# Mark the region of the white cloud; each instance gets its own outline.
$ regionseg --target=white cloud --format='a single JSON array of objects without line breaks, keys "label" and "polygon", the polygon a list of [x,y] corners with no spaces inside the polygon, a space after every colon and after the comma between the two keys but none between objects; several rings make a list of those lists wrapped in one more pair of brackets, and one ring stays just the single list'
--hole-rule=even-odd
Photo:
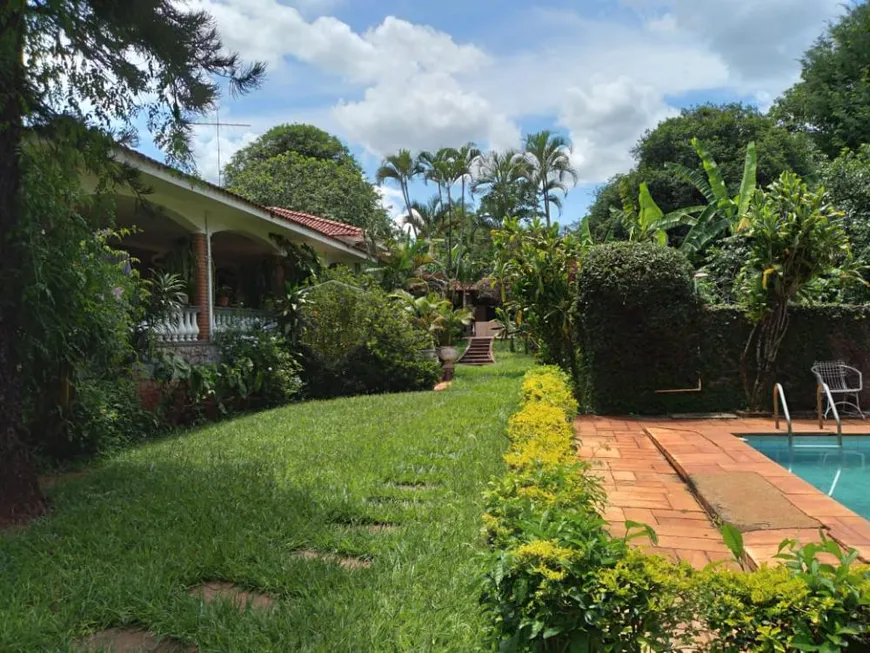
[{"label": "white cloud", "polygon": [[[269,85],[282,102],[320,94],[318,107],[307,109],[308,121],[337,132],[351,144],[361,146],[374,160],[399,148],[428,149],[474,141],[485,147],[516,147],[520,141],[519,123],[532,118],[536,124],[552,122],[569,131],[574,143],[574,159],[583,182],[598,183],[631,165],[630,150],[643,132],[671,114],[688,93],[693,100],[715,91],[718,97],[753,97],[764,107],[796,78],[798,57],[822,29],[825,21],[840,13],[839,0],[622,0],[622,8],[592,14],[535,7],[504,10],[515,21],[513,46],[496,55],[473,42],[461,43],[446,32],[388,15],[368,29],[357,30],[327,13],[337,0],[292,0],[288,5],[275,0],[191,0],[194,5],[212,12],[228,46],[241,52],[245,58],[269,61]],[[270,106],[268,112],[275,119],[221,140],[222,160],[256,134],[290,118]],[[197,146],[202,171],[216,170],[215,141],[200,137]],[[638,20],[623,20],[626,8],[637,13]]]},{"label": "white cloud", "polygon": [[380,205],[384,208],[391,219],[400,227],[407,231],[411,227],[403,224],[403,218],[406,212],[401,190],[385,185],[374,186],[380,197]]},{"label": "white cloud", "polygon": [[370,152],[383,155],[404,147],[416,150],[431,150],[449,144],[457,145],[470,141],[485,141],[498,148],[516,146],[519,141],[519,129],[503,114],[498,113],[486,99],[476,93],[467,91],[451,76],[442,73],[417,76],[402,85],[383,83],[367,89],[362,100],[355,102],[342,102],[332,111],[337,123],[342,126],[350,140],[360,143]]},{"label": "white cloud", "polygon": [[693,36],[722,58],[735,78],[745,83],[786,83],[793,79],[797,69],[796,60],[820,33],[826,21],[837,15],[842,9],[842,0],[706,0],[666,0],[678,29]]},{"label": "white cloud", "polygon": [[611,81],[597,79],[585,88],[573,87],[569,89],[558,122],[569,130],[573,143],[573,162],[578,172],[580,183],[598,182],[630,167],[632,163],[630,150],[642,133],[676,111],[667,105],[659,93],[653,88],[637,83],[625,76]]}]

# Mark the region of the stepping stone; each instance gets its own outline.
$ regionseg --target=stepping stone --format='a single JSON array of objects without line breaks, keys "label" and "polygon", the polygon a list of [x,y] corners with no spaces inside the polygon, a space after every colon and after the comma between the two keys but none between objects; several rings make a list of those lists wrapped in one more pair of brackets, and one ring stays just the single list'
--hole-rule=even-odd
[{"label": "stepping stone", "polygon": [[360,557],[348,556],[332,553],[328,553],[311,549],[304,549],[294,552],[293,556],[305,560],[313,560],[336,564],[343,568],[350,570],[356,570],[372,567],[372,561]]},{"label": "stepping stone", "polygon": [[388,496],[372,496],[367,498],[367,502],[378,504],[398,504],[406,506],[417,504],[422,505],[422,501],[416,498]]},{"label": "stepping stone", "polygon": [[160,638],[146,631],[117,629],[113,628],[98,632],[77,643],[76,650],[83,651],[104,651],[112,653],[197,653],[199,648],[186,646],[179,641],[170,637]]},{"label": "stepping stone", "polygon": [[245,590],[231,583],[220,581],[213,581],[197,586],[190,591],[191,595],[200,597],[206,603],[213,603],[220,600],[226,600],[232,602],[235,607],[240,610],[246,609],[248,605],[255,609],[269,609],[275,605],[275,601],[272,597],[262,594]]},{"label": "stepping stone", "polygon": [[343,520],[337,520],[332,523],[344,527],[365,530],[373,534],[396,531],[400,525],[392,522],[379,521],[368,519],[347,519]]},{"label": "stepping stone", "polygon": [[390,487],[403,490],[426,490],[435,489],[440,486],[437,484],[433,484],[420,481],[422,482],[412,482],[390,483],[387,485]]}]

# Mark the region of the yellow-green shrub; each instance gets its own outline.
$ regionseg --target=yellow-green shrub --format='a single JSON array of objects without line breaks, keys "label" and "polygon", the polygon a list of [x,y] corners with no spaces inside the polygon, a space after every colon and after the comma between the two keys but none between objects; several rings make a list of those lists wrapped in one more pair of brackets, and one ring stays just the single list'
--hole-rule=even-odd
[{"label": "yellow-green shrub", "polygon": [[[589,464],[576,458],[570,422],[576,408],[565,375],[555,368],[538,367],[524,377],[522,407],[508,422],[507,474],[492,483],[485,497],[484,532],[491,548],[481,601],[490,617],[493,642],[502,651],[668,651],[687,650],[732,652],[806,650],[818,651],[867,650],[870,639],[870,571],[853,565],[854,555],[841,553],[834,543],[823,538],[822,545],[785,546],[785,566],[748,574],[712,566],[700,572],[629,547],[627,539],[610,537],[601,514],[606,498],[597,478],[589,473]],[[840,558],[837,565],[820,564],[816,557],[820,552]]]},{"label": "yellow-green shrub", "polygon": [[532,370],[525,375],[522,387],[522,395],[524,403],[539,402],[561,409],[568,420],[577,413],[578,405],[571,388],[569,378],[558,366],[542,366]]}]

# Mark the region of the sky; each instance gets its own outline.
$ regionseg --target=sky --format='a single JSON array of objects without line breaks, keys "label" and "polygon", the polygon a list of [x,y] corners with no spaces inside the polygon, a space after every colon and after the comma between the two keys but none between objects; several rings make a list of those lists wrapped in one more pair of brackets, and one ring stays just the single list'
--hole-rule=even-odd
[{"label": "sky", "polygon": [[[685,107],[707,102],[743,101],[767,110],[772,100],[799,78],[801,54],[844,9],[841,0],[548,0],[542,3],[513,0],[188,0],[188,5],[211,12],[226,46],[247,59],[267,62],[267,77],[262,87],[245,96],[221,98],[219,120],[250,125],[220,130],[220,162],[277,123],[308,122],[339,136],[354,152],[371,180],[382,158],[404,147],[415,152],[474,141],[482,149],[520,147],[524,134],[546,128],[567,135],[573,143],[572,158],[580,179],[566,199],[560,222],[569,225],[583,216],[599,184],[632,166],[631,149],[644,132]],[[215,127],[194,127],[194,144],[198,173],[213,182],[218,179],[218,142]],[[396,216],[401,207],[397,188],[383,188],[384,203]],[[418,183],[411,192],[422,201],[435,191]],[[153,146],[143,138],[141,149],[155,156]]]}]

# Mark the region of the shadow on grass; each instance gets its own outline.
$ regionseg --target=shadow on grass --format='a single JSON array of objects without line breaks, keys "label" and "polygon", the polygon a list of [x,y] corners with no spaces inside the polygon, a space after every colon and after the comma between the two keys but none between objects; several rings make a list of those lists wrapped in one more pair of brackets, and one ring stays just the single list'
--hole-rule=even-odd
[{"label": "shadow on grass", "polygon": [[[301,549],[375,558],[364,546],[373,536],[365,532],[356,540],[331,532],[336,515],[353,515],[363,521],[379,522],[350,498],[316,496],[275,479],[274,468],[266,463],[209,458],[203,460],[119,460],[51,487],[52,513],[23,530],[0,535],[0,651],[63,650],[73,639],[104,628],[130,625],[203,645],[219,635],[201,619],[203,607],[188,590],[204,581],[226,580],[292,603],[305,597],[339,595],[351,584],[360,582],[339,565],[317,564],[296,555]],[[208,608],[227,621],[226,627],[245,641],[247,629],[237,622],[237,616],[217,606]],[[272,633],[270,646],[283,637]]]}]

